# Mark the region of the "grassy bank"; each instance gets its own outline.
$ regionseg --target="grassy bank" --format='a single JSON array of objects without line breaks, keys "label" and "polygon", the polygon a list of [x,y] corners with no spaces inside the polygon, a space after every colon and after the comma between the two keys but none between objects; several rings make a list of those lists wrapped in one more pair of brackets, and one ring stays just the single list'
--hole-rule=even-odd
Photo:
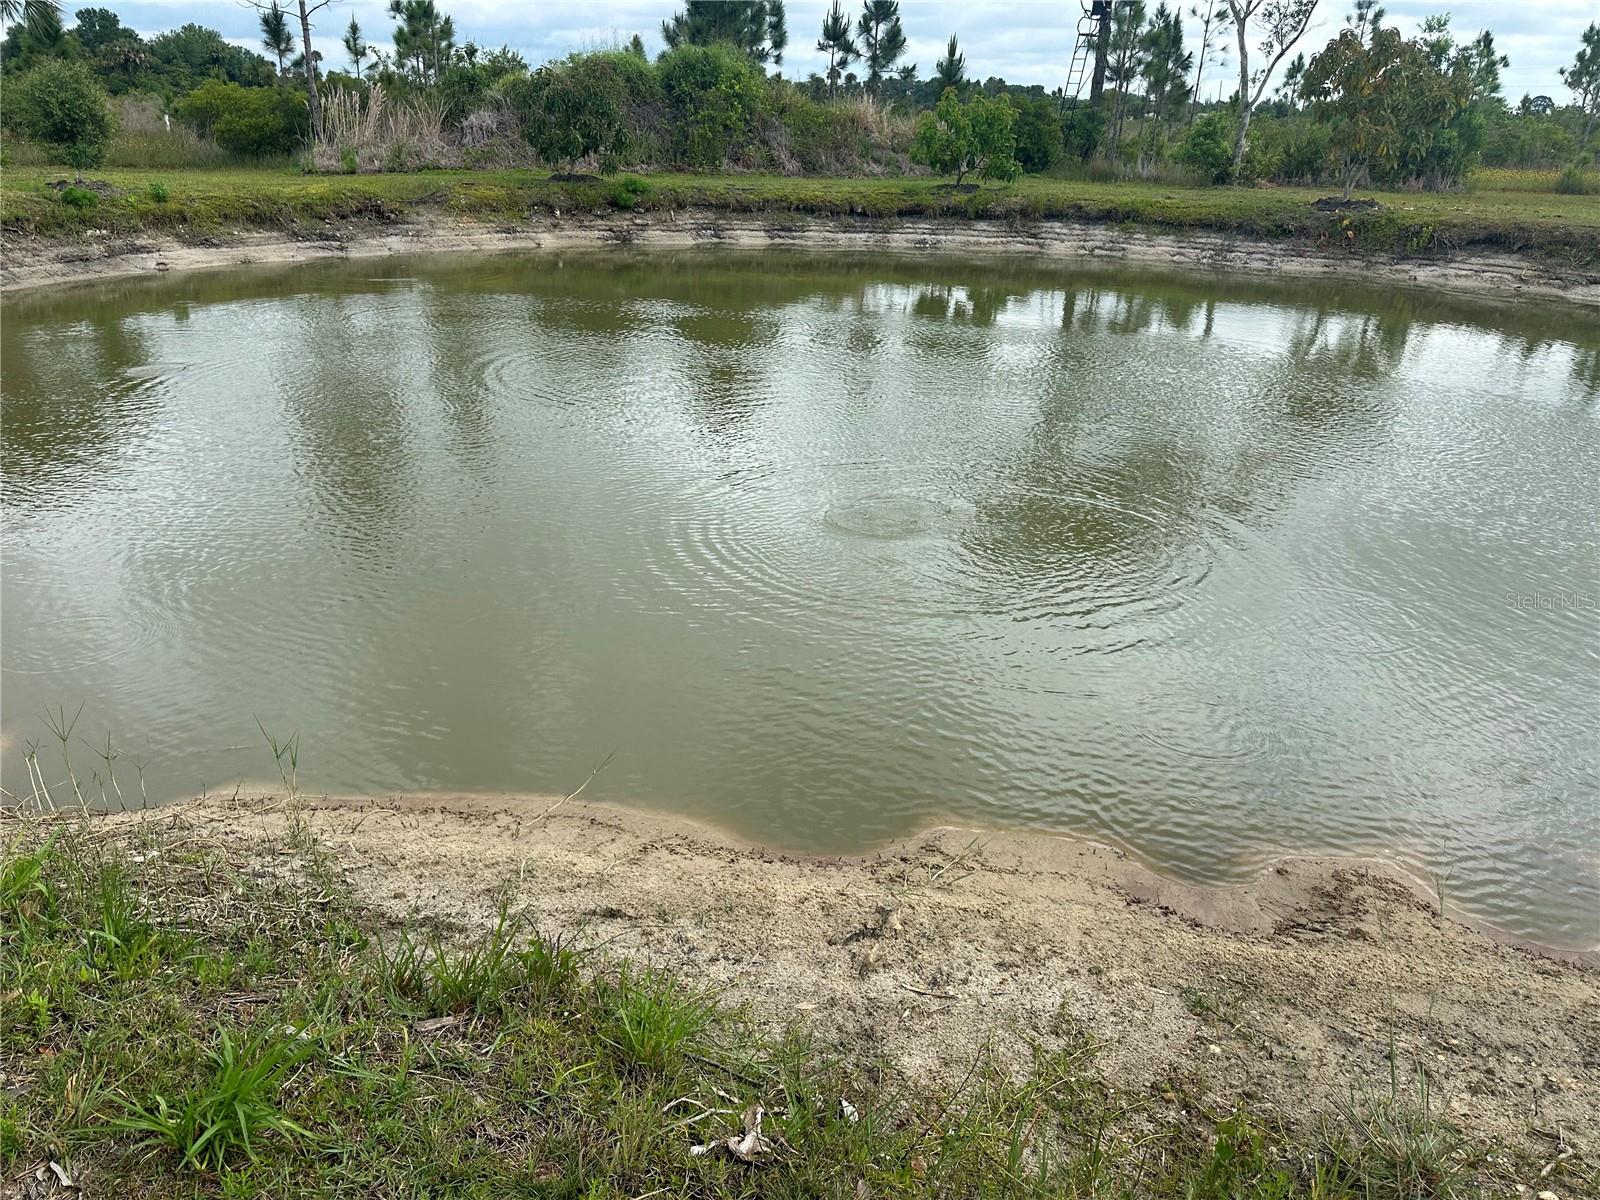
[{"label": "grassy bank", "polygon": [[[961,1079],[940,1086],[910,1080],[861,1051],[815,1043],[800,1026],[775,1034],[685,980],[612,956],[571,930],[534,930],[507,910],[489,933],[468,938],[416,922],[398,928],[362,906],[301,821],[266,862],[163,819],[135,826],[61,819],[14,825],[0,877],[0,1164],[7,1180],[70,1177],[93,1193],[144,1196],[954,1196],[958,1197],[1415,1198],[1503,1194],[1541,1167],[1466,1141],[1439,1115],[1425,1078],[1401,1062],[1381,1081],[1353,1080],[1350,1103],[1330,1113],[1273,1114],[1242,1097],[1224,1110],[1206,1106],[1197,1080],[1164,1080],[1158,1096],[1118,1091],[1101,1072],[1100,1046],[1064,1012],[1054,1042],[977,1058]],[[1544,1175],[1549,1188],[1588,1186],[1564,1160]]]},{"label": "grassy bank", "polygon": [[647,212],[699,207],[737,211],[888,218],[937,216],[1010,220],[1072,219],[1163,231],[1218,231],[1286,242],[1425,256],[1472,250],[1509,250],[1579,267],[1600,263],[1600,197],[1487,187],[1458,194],[1373,194],[1379,208],[1343,213],[1320,212],[1312,203],[1326,191],[1291,188],[1188,188],[1128,182],[1097,183],[1032,177],[967,193],[930,178],[839,179],[766,176],[627,176],[590,182],[559,182],[529,171],[443,171],[388,175],[308,176],[284,170],[99,171],[100,192],[67,194],[48,185],[69,176],[62,168],[12,167],[0,182],[0,226],[5,232],[54,239],[161,234],[196,240],[223,237],[233,230],[280,230],[290,236],[311,236],[327,221],[411,222],[445,218],[500,224],[558,212],[633,210]]}]

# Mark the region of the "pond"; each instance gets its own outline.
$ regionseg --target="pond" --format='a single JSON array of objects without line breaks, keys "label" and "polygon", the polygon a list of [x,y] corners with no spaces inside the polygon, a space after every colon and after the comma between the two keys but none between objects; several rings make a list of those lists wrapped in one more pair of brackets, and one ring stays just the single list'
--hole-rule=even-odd
[{"label": "pond", "polygon": [[1448,898],[1512,934],[1570,948],[1599,941],[1600,617],[1600,322],[1577,308],[1491,305],[1347,284],[1094,272],[1073,266],[707,252],[400,259],[174,276],[7,299],[3,330],[3,593],[0,597],[4,787],[26,796],[30,743],[53,780],[63,774],[42,713],[81,714],[71,745],[74,771],[98,804],[109,734],[121,791],[155,801],[278,777],[259,724],[281,741],[298,732],[299,785],[328,792],[569,791],[612,755],[584,796],[682,811],[781,850],[848,853],[942,820],[1095,836],[1188,880],[1238,880],[1281,852],[1393,853],[1439,882]]}]

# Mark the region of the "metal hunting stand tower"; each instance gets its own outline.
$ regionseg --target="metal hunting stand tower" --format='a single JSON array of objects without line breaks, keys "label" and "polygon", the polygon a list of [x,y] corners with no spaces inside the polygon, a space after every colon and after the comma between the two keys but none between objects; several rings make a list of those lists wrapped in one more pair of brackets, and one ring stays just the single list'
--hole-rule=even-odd
[{"label": "metal hunting stand tower", "polygon": [[1074,103],[1080,98],[1085,77],[1090,79],[1090,103],[1097,106],[1102,100],[1110,39],[1112,10],[1115,3],[1125,3],[1129,0],[1080,0],[1082,11],[1078,22],[1075,41],[1064,92]]}]

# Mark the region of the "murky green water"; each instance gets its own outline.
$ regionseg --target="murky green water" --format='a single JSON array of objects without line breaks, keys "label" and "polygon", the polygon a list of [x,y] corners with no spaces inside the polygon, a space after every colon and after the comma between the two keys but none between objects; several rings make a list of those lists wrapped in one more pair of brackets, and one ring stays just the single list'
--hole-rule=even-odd
[{"label": "murky green water", "polygon": [[[587,794],[703,814],[776,847],[845,852],[942,818],[1113,837],[1183,877],[1227,880],[1281,850],[1401,852],[1446,877],[1446,893],[1516,933],[1574,946],[1600,940],[1596,503],[1600,496],[1600,321],[1566,308],[1504,309],[1321,283],[1290,286],[889,259],[873,263],[705,256],[480,258],[232,271],[6,301],[4,320],[3,770],[7,789],[26,793],[25,749],[46,706],[83,707],[81,739],[115,738],[122,788],[160,798],[276,774],[252,714],[281,736],[301,731],[301,783],[322,790],[569,789],[616,751]],[[79,774],[105,766],[75,742]]]}]

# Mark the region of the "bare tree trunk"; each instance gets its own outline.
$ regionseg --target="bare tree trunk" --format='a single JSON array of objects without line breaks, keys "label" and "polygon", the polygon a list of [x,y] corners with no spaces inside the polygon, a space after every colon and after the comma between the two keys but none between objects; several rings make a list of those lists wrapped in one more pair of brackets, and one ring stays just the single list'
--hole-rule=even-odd
[{"label": "bare tree trunk", "polygon": [[1234,148],[1232,169],[1235,177],[1239,174],[1247,148],[1247,136],[1253,108],[1250,95],[1249,58],[1245,15],[1240,13],[1230,0],[1230,4],[1237,36],[1240,78],[1239,83],[1239,115]]},{"label": "bare tree trunk", "polygon": [[321,134],[320,105],[316,68],[312,49],[307,0],[298,0],[298,9],[302,34],[304,64],[308,91],[312,135],[313,140]]}]

